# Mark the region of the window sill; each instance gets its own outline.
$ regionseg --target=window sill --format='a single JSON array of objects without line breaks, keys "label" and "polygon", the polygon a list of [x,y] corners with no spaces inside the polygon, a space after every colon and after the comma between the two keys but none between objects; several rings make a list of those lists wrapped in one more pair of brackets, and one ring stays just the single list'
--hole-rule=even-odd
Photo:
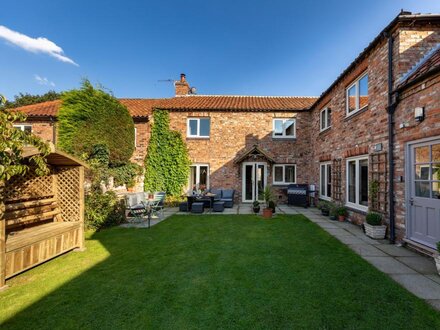
[{"label": "window sill", "polygon": [[210,140],[210,137],[187,137],[186,140]]},{"label": "window sill", "polygon": [[366,106],[360,109],[349,114],[346,114],[346,116],[343,120],[343,121],[347,121],[358,116],[359,115],[365,112],[369,109],[369,106],[367,104]]},{"label": "window sill", "polygon": [[330,126],[326,128],[322,130],[321,129],[319,135],[324,135],[328,133],[331,129],[332,127]]},{"label": "window sill", "polygon": [[347,209],[347,210],[358,213],[359,214],[366,215],[368,212],[368,207],[362,207],[351,204],[347,204],[346,202],[345,206]]},{"label": "window sill", "polygon": [[289,185],[294,184],[297,182],[285,183],[275,183],[275,182],[271,185],[276,186],[279,188],[286,187],[286,189]]},{"label": "window sill", "polygon": [[332,200],[332,198],[331,197],[323,196],[320,195],[319,198],[320,199],[331,202]]},{"label": "window sill", "polygon": [[285,140],[292,141],[296,141],[296,137],[276,137],[272,136],[272,140],[287,141]]}]

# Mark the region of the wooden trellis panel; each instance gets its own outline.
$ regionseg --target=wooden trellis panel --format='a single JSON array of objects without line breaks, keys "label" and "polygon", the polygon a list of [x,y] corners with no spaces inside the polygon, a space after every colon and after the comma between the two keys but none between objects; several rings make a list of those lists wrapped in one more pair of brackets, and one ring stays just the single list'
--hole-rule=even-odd
[{"label": "wooden trellis panel", "polygon": [[58,193],[57,195],[61,210],[61,214],[64,221],[81,221],[81,207],[80,203],[82,199],[80,195],[80,187],[82,187],[80,171],[80,167],[59,167],[57,173],[57,179]]},{"label": "wooden trellis panel", "polygon": [[378,186],[378,192],[375,200],[372,200],[372,196],[369,196],[370,200],[370,209],[383,214],[387,214],[388,200],[388,175],[387,152],[382,152],[380,153],[376,153],[370,154],[369,165],[369,185],[376,181]]},{"label": "wooden trellis panel", "polygon": [[334,159],[332,163],[332,197],[334,201],[342,201],[342,160],[340,159]]},{"label": "wooden trellis panel", "polygon": [[55,180],[52,169],[51,172],[52,174],[45,176],[37,176],[34,171],[30,170],[23,176],[18,175],[12,178],[9,184],[5,186],[4,193],[4,197],[7,203],[9,201],[19,200],[34,199],[45,198],[50,197],[55,195]]}]

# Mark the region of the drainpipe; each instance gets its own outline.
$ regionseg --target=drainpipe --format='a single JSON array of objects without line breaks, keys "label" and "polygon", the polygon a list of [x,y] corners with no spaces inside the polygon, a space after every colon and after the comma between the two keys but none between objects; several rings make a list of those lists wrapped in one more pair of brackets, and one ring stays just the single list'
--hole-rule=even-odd
[{"label": "drainpipe", "polygon": [[53,144],[56,145],[57,141],[56,140],[56,123],[54,117],[51,116],[50,119],[50,121],[52,125]]},{"label": "drainpipe", "polygon": [[394,40],[391,33],[386,32],[385,36],[388,40],[388,104],[387,108],[388,116],[388,138],[389,144],[388,148],[389,168],[389,213],[390,235],[390,241],[393,245],[395,242],[395,214],[394,191],[394,157],[393,153],[394,149],[394,113],[396,108],[396,104],[393,100],[393,46]]}]

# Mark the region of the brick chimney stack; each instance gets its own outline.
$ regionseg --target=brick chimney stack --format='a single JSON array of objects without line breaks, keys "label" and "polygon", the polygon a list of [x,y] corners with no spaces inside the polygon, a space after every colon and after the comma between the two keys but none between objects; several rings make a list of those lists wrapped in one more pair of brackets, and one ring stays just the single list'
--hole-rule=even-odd
[{"label": "brick chimney stack", "polygon": [[175,95],[178,96],[186,95],[190,94],[190,87],[187,81],[186,80],[186,76],[183,72],[180,76],[180,80],[179,81],[175,81],[174,86],[175,84]]}]

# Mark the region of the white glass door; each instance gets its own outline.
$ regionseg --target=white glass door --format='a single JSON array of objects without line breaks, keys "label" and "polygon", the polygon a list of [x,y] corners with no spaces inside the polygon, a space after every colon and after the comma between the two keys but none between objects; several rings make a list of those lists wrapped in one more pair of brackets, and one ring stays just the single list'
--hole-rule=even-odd
[{"label": "white glass door", "polygon": [[242,192],[242,202],[252,202],[256,200],[263,201],[263,192],[265,187],[267,183],[267,164],[262,162],[244,162],[242,172],[243,179]]}]

